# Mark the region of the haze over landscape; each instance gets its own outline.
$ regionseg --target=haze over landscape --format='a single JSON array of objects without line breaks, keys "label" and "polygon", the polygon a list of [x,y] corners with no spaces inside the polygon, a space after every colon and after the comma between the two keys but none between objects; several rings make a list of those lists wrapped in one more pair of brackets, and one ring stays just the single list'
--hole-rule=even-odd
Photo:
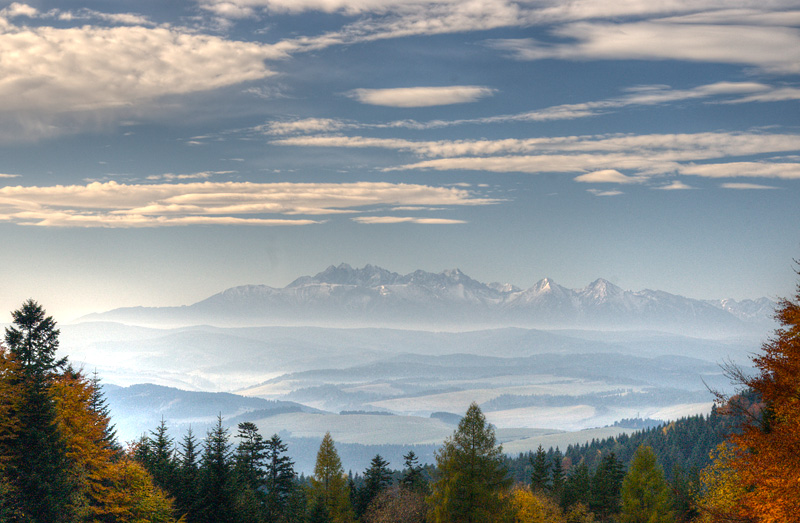
[{"label": "haze over landscape", "polygon": [[800,84],[800,12],[793,1],[564,2],[545,0],[193,0],[184,2],[43,0],[0,3],[0,220],[1,322],[27,298],[37,299],[60,324],[63,356],[101,374],[121,437],[128,442],[166,417],[178,432],[191,425],[203,434],[220,413],[232,421],[250,420],[298,445],[330,431],[344,445],[415,445],[427,460],[473,401],[480,405],[510,453],[619,433],[623,418],[668,420],[711,410],[711,388],[732,391],[719,365],[728,360],[744,365],[775,326],[771,315],[777,300],[793,291],[800,236]]}]

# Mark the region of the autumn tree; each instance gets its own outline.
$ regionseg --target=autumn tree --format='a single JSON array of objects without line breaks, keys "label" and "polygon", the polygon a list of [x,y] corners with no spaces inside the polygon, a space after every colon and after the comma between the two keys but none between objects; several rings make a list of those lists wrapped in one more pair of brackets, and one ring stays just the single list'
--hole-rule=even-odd
[{"label": "autumn tree", "polygon": [[753,359],[757,372],[756,376],[749,377],[740,372],[734,372],[734,377],[760,397],[762,404],[758,411],[747,416],[740,432],[728,438],[732,445],[729,463],[744,488],[741,497],[741,514],[760,522],[783,523],[800,521],[800,483],[798,473],[800,469],[800,394],[797,387],[800,382],[800,282],[793,300],[783,299],[778,306],[775,316],[780,325],[773,335],[762,347],[762,353]]},{"label": "autumn tree", "polygon": [[398,487],[385,489],[373,499],[362,519],[365,523],[425,523],[427,510],[423,495],[418,491],[400,486]]},{"label": "autumn tree", "polygon": [[565,519],[561,508],[549,497],[541,490],[534,490],[525,486],[519,485],[512,489],[509,498],[512,510],[514,523],[565,523]]},{"label": "autumn tree", "polygon": [[347,523],[354,520],[347,478],[342,467],[341,461],[335,448],[334,441],[328,431],[323,438],[317,456],[313,476],[311,480],[311,497],[312,507],[320,504],[324,506],[325,511],[334,523]]},{"label": "autumn tree", "polygon": [[663,471],[657,462],[653,449],[647,446],[640,446],[634,454],[630,467],[622,482],[622,508],[620,519],[621,523],[673,523],[675,520],[668,486],[664,478]]},{"label": "autumn tree", "polygon": [[436,481],[432,484],[432,493],[429,498],[431,520],[437,523],[471,523],[501,521],[505,516],[507,509],[506,493],[511,483],[503,459],[501,447],[497,446],[494,429],[487,423],[485,417],[476,403],[472,403],[453,434],[435,454],[437,465]]}]

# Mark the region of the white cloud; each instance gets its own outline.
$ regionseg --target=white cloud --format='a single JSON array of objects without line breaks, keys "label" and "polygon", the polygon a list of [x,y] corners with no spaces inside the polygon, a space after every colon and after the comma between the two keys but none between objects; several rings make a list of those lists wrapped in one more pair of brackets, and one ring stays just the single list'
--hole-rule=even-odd
[{"label": "white cloud", "polygon": [[574,181],[588,183],[614,183],[621,184],[638,183],[643,180],[627,176],[614,169],[605,169],[584,174],[574,178]]},{"label": "white cloud", "polygon": [[270,47],[261,44],[226,40],[220,37],[191,33],[172,28],[121,27],[105,28],[89,26],[70,28],[6,26],[0,29],[0,122],[0,138],[10,139],[54,135],[64,131],[59,127],[82,127],[115,113],[136,114],[155,104],[161,97],[204,91],[264,78],[272,74],[263,61],[282,56]]},{"label": "white cloud", "polygon": [[666,185],[662,185],[653,187],[653,189],[662,190],[690,190],[695,188],[688,185],[678,180],[673,180],[670,184]]},{"label": "white cloud", "polygon": [[758,184],[746,183],[723,183],[719,186],[726,189],[745,190],[772,190],[777,189],[777,187]]},{"label": "white cloud", "polygon": [[462,189],[409,184],[373,183],[366,182],[338,184],[290,183],[260,183],[243,182],[130,185],[111,182],[83,185],[38,187],[7,186],[0,189],[0,219],[24,225],[76,227],[152,227],[203,224],[238,225],[306,225],[321,221],[306,219],[269,218],[262,215],[330,215],[358,212],[366,208],[399,205],[422,206],[467,206],[493,204],[499,200],[482,198]]},{"label": "white cloud", "polygon": [[478,86],[445,86],[441,87],[421,87],[378,89],[356,89],[348,93],[349,96],[365,104],[405,108],[416,107],[426,107],[474,102],[484,97],[492,95],[496,90],[490,88]]},{"label": "white cloud", "polygon": [[649,22],[617,23],[583,22],[571,24],[559,28],[554,32],[559,38],[575,39],[575,43],[547,44],[530,39],[495,42],[495,46],[509,51],[517,58],[523,60],[536,60],[550,58],[582,60],[615,59],[674,60],[751,65],[771,72],[794,73],[800,72],[800,32],[796,28],[740,25],[719,25],[679,24],[647,21]]},{"label": "white cloud", "polygon": [[624,194],[622,191],[616,190],[605,190],[591,189],[586,190],[596,196],[616,196]]},{"label": "white cloud", "polygon": [[21,176],[17,174],[12,174],[0,173],[0,178],[15,178]]},{"label": "white cloud", "polygon": [[151,181],[172,181],[195,180],[208,179],[216,175],[222,175],[235,173],[237,171],[205,171],[201,172],[184,174],[166,173],[154,175],[150,175],[146,177],[146,180]]},{"label": "white cloud", "polygon": [[788,179],[800,179],[800,163],[778,162],[730,162],[726,163],[700,164],[685,165],[680,168],[681,174],[710,178],[729,178],[740,177]]},{"label": "white cloud", "polygon": [[353,221],[364,224],[386,224],[407,223],[436,225],[453,224],[463,224],[468,222],[461,220],[434,218],[405,217],[387,216],[373,216],[371,217],[359,217],[351,218]]},{"label": "white cloud", "polygon": [[730,100],[718,102],[720,103],[733,104],[755,102],[774,102],[800,100],[800,88],[790,87],[783,87],[772,89],[768,91]]},{"label": "white cloud", "polygon": [[39,15],[39,11],[35,8],[29,5],[17,2],[13,2],[8,6],[0,10],[0,16],[10,18],[21,17],[19,16],[31,18],[35,17]]},{"label": "white cloud", "polygon": [[271,135],[280,135],[302,133],[325,132],[329,132],[341,129],[347,126],[345,123],[339,120],[323,118],[309,118],[291,121],[276,121],[257,128],[255,130]]}]

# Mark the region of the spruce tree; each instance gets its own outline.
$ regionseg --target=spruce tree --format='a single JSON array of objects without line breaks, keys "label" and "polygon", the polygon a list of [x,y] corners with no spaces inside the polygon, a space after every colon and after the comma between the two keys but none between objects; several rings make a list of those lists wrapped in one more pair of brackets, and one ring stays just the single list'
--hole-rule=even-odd
[{"label": "spruce tree", "polygon": [[32,523],[68,522],[76,519],[71,500],[77,495],[78,485],[70,473],[70,463],[64,438],[57,424],[57,413],[51,387],[59,372],[65,367],[66,359],[56,359],[59,331],[53,318],[45,315],[43,308],[33,300],[27,300],[19,310],[12,312],[13,326],[6,328],[5,343],[16,372],[9,380],[20,396],[18,410],[15,414],[17,423],[15,437],[8,442],[9,461],[6,472],[11,487],[16,493],[20,512],[26,520]]},{"label": "spruce tree", "polygon": [[370,503],[384,490],[391,486],[392,482],[392,473],[388,466],[390,464],[378,454],[372,460],[369,468],[365,471],[364,478],[364,484],[358,493],[358,502],[356,508],[356,515],[360,518],[365,512]]},{"label": "spruce tree", "polygon": [[265,444],[266,469],[265,474],[266,500],[266,512],[268,521],[289,521],[290,504],[293,493],[296,489],[295,480],[294,464],[290,457],[286,455],[287,447],[278,435],[274,434]]},{"label": "spruce tree", "polygon": [[197,440],[190,426],[180,445],[178,460],[176,489],[174,490],[176,510],[178,516],[186,515],[189,522],[195,522],[198,503],[198,463],[199,457]]},{"label": "spruce tree", "polygon": [[427,483],[422,473],[422,467],[419,465],[418,458],[413,451],[409,451],[404,457],[404,472],[400,480],[400,485],[404,488],[413,492],[424,493],[427,489]]},{"label": "spruce tree", "polygon": [[608,520],[610,516],[619,512],[621,499],[620,500],[622,483],[624,476],[624,466],[616,457],[615,452],[604,455],[598,466],[592,479],[591,490],[591,499],[590,506],[593,511],[603,519]]},{"label": "spruce tree", "polygon": [[550,464],[547,459],[547,454],[541,445],[539,445],[536,452],[530,459],[532,467],[531,480],[531,487],[532,491],[542,493],[549,489],[549,472]]},{"label": "spruce tree", "polygon": [[551,474],[552,478],[550,486],[550,491],[555,501],[560,504],[562,499],[565,481],[565,477],[562,460],[563,460],[561,453],[557,446],[553,454],[552,472]]},{"label": "spruce tree", "polygon": [[233,486],[233,476],[231,458],[231,447],[228,430],[222,425],[222,416],[219,414],[216,426],[208,432],[205,442],[199,476],[200,492],[198,504],[198,523],[223,523],[236,521],[234,506]]},{"label": "spruce tree", "polygon": [[432,487],[432,495],[428,498],[434,523],[444,523],[457,522],[471,523],[501,521],[506,515],[506,502],[504,496],[511,484],[504,461],[501,447],[497,446],[494,429],[486,423],[485,417],[476,403],[472,403],[453,434],[435,454],[437,465],[437,478]]}]

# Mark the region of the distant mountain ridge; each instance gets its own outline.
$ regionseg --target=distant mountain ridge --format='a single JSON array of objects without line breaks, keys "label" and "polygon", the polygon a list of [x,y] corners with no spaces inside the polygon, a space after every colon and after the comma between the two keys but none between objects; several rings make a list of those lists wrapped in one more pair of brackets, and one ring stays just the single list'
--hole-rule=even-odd
[{"label": "distant mountain ridge", "polygon": [[142,307],[116,309],[105,313],[89,315],[84,320],[118,321],[137,324],[298,325],[341,326],[385,326],[407,328],[423,328],[468,329],[494,327],[652,329],[686,333],[694,331],[729,333],[769,328],[775,303],[767,298],[755,300],[696,300],[656,290],[626,291],[601,277],[582,289],[568,289],[545,277],[527,290],[505,283],[482,283],[455,269],[434,273],[419,270],[403,275],[372,265],[357,269],[343,263],[329,268],[313,276],[301,276],[282,289],[263,285],[247,285],[230,288],[190,306],[150,308]]}]

